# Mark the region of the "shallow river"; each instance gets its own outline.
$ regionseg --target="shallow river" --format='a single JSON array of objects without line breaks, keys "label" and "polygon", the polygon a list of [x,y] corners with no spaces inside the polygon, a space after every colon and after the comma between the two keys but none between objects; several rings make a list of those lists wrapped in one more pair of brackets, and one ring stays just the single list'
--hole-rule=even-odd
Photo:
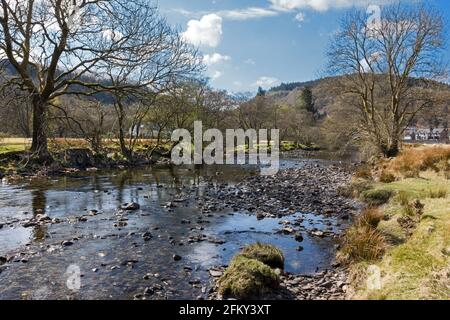
[{"label": "shallow river", "polygon": [[[131,299],[137,294],[142,294],[147,287],[153,287],[151,299],[194,299],[206,296],[213,282],[208,271],[211,267],[225,265],[242,246],[259,241],[271,243],[281,248],[286,256],[286,271],[294,273],[311,274],[328,267],[332,261],[335,251],[335,240],[306,237],[301,244],[290,236],[277,233],[281,228],[281,221],[305,218],[303,226],[307,230],[312,228],[325,229],[324,217],[300,212],[293,216],[281,219],[265,219],[259,222],[255,216],[244,212],[225,211],[208,215],[202,214],[197,202],[206,188],[214,187],[214,181],[226,182],[231,185],[248,175],[257,174],[257,168],[224,166],[220,168],[148,168],[125,171],[106,171],[84,174],[74,177],[56,178],[17,185],[0,184],[0,245],[0,256],[11,258],[9,262],[0,267],[0,299]],[[60,219],[62,223],[39,225],[26,228],[22,226],[25,221],[38,214]],[[118,212],[118,205],[129,202],[140,203],[140,210],[124,213]],[[80,290],[70,290],[74,267],[81,272]],[[301,167],[305,160],[291,160],[282,160],[282,167]],[[339,225],[337,221],[326,217],[327,227]],[[166,203],[177,201],[174,209],[165,208]],[[71,241],[74,245],[62,246],[62,241]],[[150,240],[143,237],[146,232],[153,236]],[[175,261],[173,255],[180,255],[181,261]],[[93,210],[99,211],[96,215],[89,214]],[[300,244],[304,250],[297,251]],[[195,238],[202,241],[188,241]]]}]

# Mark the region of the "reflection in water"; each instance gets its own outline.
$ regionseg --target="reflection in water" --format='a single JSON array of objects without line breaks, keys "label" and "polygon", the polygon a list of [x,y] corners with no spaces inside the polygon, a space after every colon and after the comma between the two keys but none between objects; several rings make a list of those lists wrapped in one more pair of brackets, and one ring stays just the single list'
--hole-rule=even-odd
[{"label": "reflection in water", "polygon": [[[46,215],[46,205],[47,201],[46,192],[39,188],[31,191],[32,203],[32,211],[35,219],[38,215]],[[44,240],[47,234],[47,227],[44,225],[40,225],[33,227],[33,239],[40,242]]]},{"label": "reflection in water", "polygon": [[36,189],[31,191],[32,201],[32,209],[34,217],[35,217],[40,214],[42,214],[41,215],[46,213],[46,200],[47,200],[45,192],[41,189]]}]

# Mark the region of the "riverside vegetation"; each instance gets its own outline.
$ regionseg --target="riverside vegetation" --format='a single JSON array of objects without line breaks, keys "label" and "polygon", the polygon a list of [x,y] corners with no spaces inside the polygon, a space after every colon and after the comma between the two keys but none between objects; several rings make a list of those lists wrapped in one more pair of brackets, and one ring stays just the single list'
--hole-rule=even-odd
[{"label": "riverside vegetation", "polygon": [[[449,195],[450,189],[449,175],[450,171],[450,146],[432,147],[408,147],[396,158],[389,160],[383,160],[357,173],[349,188],[345,191],[363,199],[368,203],[368,208],[357,218],[355,223],[345,234],[342,247],[338,255],[340,261],[349,265],[351,288],[350,298],[359,299],[439,299],[449,300],[450,296],[450,203]],[[377,266],[381,272],[380,287],[373,289],[367,287],[369,266]]]}]

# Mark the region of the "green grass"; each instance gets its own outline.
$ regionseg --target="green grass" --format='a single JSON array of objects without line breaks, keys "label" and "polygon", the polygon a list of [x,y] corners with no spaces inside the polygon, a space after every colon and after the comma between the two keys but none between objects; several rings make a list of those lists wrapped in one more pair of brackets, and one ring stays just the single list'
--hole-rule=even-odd
[{"label": "green grass", "polygon": [[255,243],[257,244],[247,246],[242,250],[241,254],[246,257],[250,259],[254,259],[259,261],[267,265],[272,268],[284,269],[284,263],[285,261],[283,253],[281,250],[271,245],[259,243]]},{"label": "green grass", "polygon": [[[378,183],[374,185],[374,190],[388,190],[401,196],[394,197],[382,210],[390,219],[380,222],[378,229],[390,243],[390,247],[381,261],[374,264],[381,269],[382,279],[382,290],[369,290],[365,284],[365,279],[364,271],[367,266],[366,262],[352,266],[353,273],[359,275],[353,283],[356,293],[352,298],[361,299],[381,299],[398,300],[435,299],[446,300],[450,299],[449,275],[450,271],[450,257],[444,254],[444,249],[450,247],[450,199],[448,195],[450,190],[450,181],[437,174],[429,172],[421,174],[422,178],[412,178],[394,182],[389,184]],[[418,199],[425,206],[421,217],[416,213],[411,217],[418,223],[410,236],[399,226],[398,219],[404,215],[404,205],[408,200],[412,202]],[[440,197],[430,197],[430,190],[440,190]]]},{"label": "green grass", "polygon": [[13,152],[25,151],[26,150],[26,146],[23,144],[0,144],[0,155],[3,154],[5,154]]},{"label": "green grass", "polygon": [[362,193],[362,197],[365,202],[370,206],[379,206],[387,203],[390,199],[394,193],[393,190],[388,190],[380,188],[376,188],[374,189],[365,191]]},{"label": "green grass", "polygon": [[450,192],[450,182],[443,177],[433,173],[429,172],[425,174],[422,174],[423,178],[410,178],[402,180],[387,184],[383,183],[375,183],[372,187],[376,190],[384,190],[393,192],[397,193],[402,192],[410,198],[416,198],[421,199],[426,198],[430,195],[430,191],[435,190],[447,190],[447,192]]},{"label": "green grass", "polygon": [[218,282],[219,288],[219,293],[225,298],[248,299],[253,299],[263,297],[265,293],[278,289],[280,281],[279,277],[275,272],[275,271],[265,264],[257,260],[248,258],[239,254],[233,258],[228,268]]}]

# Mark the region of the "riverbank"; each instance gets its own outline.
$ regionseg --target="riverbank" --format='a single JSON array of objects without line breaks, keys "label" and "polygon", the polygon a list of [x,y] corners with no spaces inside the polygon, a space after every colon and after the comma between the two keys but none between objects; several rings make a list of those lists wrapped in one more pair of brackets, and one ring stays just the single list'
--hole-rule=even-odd
[{"label": "riverbank", "polygon": [[423,147],[407,149],[396,159],[382,161],[359,173],[359,177],[353,180],[353,191],[375,208],[365,213],[366,221],[357,221],[346,234],[346,246],[340,252],[342,259],[349,263],[350,281],[349,299],[397,300],[450,300],[450,175],[450,147],[441,147]]},{"label": "riverbank", "polygon": [[[53,159],[52,163],[40,163],[28,150],[30,143],[29,139],[15,138],[0,139],[0,179],[5,178],[11,181],[48,177],[69,176],[81,173],[109,169],[116,169],[123,170],[127,168],[140,168],[153,165],[171,165],[170,156],[170,150],[168,144],[164,144],[156,148],[152,147],[153,140],[141,140],[135,148],[133,155],[133,161],[129,161],[121,154],[118,142],[110,141],[106,144],[101,153],[94,153],[83,139],[57,139],[50,142],[50,151]],[[292,157],[322,157],[318,147],[310,147],[302,145],[295,145],[289,142],[282,142],[281,147],[281,152]]]}]

